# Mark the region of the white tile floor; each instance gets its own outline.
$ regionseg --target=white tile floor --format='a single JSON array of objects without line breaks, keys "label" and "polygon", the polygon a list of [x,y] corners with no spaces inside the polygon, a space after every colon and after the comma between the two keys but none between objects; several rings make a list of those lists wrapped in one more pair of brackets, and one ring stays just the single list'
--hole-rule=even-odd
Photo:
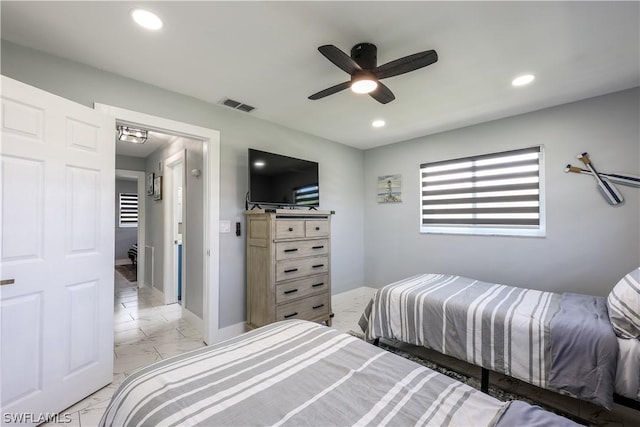
[{"label": "white tile floor", "polygon": [[[148,288],[137,289],[137,285],[126,281],[120,274],[116,272],[115,284],[114,329],[114,374],[112,383],[61,413],[70,415],[71,422],[63,425],[87,427],[97,425],[114,391],[127,376],[139,368],[173,355],[204,346],[201,335],[185,321],[180,318],[180,308],[179,304],[165,305],[155,297]],[[608,411],[530,386],[533,390],[531,397],[543,401],[567,401],[559,406],[582,418],[590,419],[591,425],[628,427],[640,425],[640,412],[616,405],[613,411]],[[332,296],[332,306],[335,316],[332,323],[333,327],[343,332],[360,331],[357,323],[366,305],[375,291],[371,288],[361,288]],[[451,369],[465,371],[464,367],[455,367],[464,362],[454,361]],[[499,383],[502,379],[494,378],[491,383]],[[57,424],[45,424],[49,427]]]}]

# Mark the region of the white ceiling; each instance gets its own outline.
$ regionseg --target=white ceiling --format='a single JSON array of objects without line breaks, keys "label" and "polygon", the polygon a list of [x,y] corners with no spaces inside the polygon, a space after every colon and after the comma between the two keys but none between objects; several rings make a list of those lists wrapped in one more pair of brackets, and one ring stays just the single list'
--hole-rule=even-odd
[{"label": "white ceiling", "polygon": [[[47,2],[1,2],[1,38],[213,103],[228,97],[255,107],[252,116],[352,146],[365,149],[638,86],[640,81],[639,2],[323,2],[125,2],[117,1]],[[366,95],[356,95],[347,90],[314,102],[307,99],[312,93],[348,80],[348,76],[316,51],[319,45],[332,44],[348,53],[353,45],[365,41],[378,45],[378,65],[428,48],[437,50],[440,60],[431,66],[383,81],[396,94],[396,100],[383,106]],[[133,8],[143,5],[158,14],[165,23],[163,30],[153,33],[135,26],[128,15]],[[516,89],[509,84],[515,76],[533,72],[537,78],[531,86]],[[381,117],[388,125],[376,130],[369,124]]]}]

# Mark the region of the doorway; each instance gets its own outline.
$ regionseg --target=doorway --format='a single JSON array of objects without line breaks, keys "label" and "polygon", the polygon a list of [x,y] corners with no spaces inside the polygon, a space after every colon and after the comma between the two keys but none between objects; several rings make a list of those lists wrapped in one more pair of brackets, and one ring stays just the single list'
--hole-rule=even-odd
[{"label": "doorway", "polygon": [[[135,270],[135,281],[140,285],[145,284],[145,254],[144,250],[145,246],[145,209],[146,203],[145,196],[145,173],[141,171],[124,169],[115,169],[116,185],[116,204],[119,198],[118,181],[122,180],[134,183],[132,187],[137,196],[137,223],[135,237],[136,249],[135,260],[130,255],[131,248],[128,241],[124,246],[121,243],[120,256],[118,253],[118,237],[116,237],[116,265],[119,259],[123,259],[128,263],[130,262]],[[116,228],[116,236],[118,231]],[[118,212],[118,205],[116,207]]]},{"label": "doorway", "polygon": [[[205,343],[215,343],[219,334],[218,312],[219,290],[219,203],[220,135],[218,131],[115,107],[96,103],[95,108],[115,118],[117,122],[200,141],[202,145],[203,166],[197,175],[202,185],[201,200],[202,208],[199,214],[202,219],[202,247],[200,251],[204,257],[202,264],[202,291],[200,296],[201,314],[195,314],[185,307],[185,295],[182,295],[183,305],[183,318],[202,332]],[[183,265],[185,259],[193,258],[187,247],[183,256]],[[186,198],[183,191],[183,208],[186,202]],[[182,236],[188,240],[188,231]],[[163,186],[166,194],[167,187]],[[146,236],[148,241],[151,236]]]}]

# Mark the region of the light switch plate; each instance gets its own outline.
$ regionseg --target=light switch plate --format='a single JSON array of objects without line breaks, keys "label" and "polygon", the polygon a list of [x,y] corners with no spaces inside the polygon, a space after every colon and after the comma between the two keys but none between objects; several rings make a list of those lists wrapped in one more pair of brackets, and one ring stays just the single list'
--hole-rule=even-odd
[{"label": "light switch plate", "polygon": [[231,222],[228,220],[220,220],[220,233],[229,233],[231,230]]}]

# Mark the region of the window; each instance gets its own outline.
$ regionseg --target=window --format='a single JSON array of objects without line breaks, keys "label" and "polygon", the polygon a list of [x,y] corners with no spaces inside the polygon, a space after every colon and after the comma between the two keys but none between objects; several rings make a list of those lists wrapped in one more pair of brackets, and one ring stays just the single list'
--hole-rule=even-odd
[{"label": "window", "polygon": [[420,164],[421,184],[421,232],[430,233],[485,234],[533,236],[544,236],[545,228],[543,187],[543,147],[534,147],[518,150],[429,163]]},{"label": "window", "polygon": [[294,204],[299,205],[304,205],[317,206],[319,203],[319,185],[309,185],[294,189]]},{"label": "window", "polygon": [[119,227],[138,227],[138,198],[137,194],[131,193],[119,193]]}]

